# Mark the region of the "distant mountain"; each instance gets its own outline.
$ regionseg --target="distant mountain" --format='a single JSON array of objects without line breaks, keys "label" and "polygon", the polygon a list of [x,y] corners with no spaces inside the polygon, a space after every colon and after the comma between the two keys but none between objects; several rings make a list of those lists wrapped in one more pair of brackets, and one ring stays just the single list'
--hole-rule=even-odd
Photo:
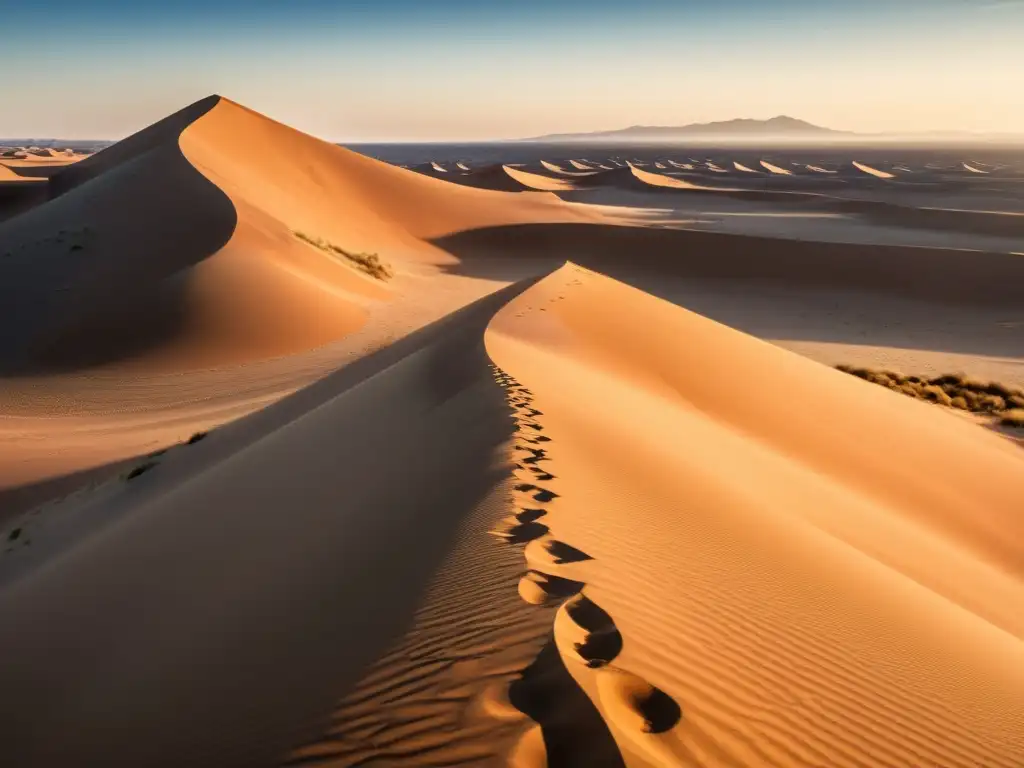
[{"label": "distant mountain", "polygon": [[821,138],[853,136],[852,132],[829,129],[790,116],[778,116],[767,120],[739,119],[706,123],[698,123],[681,126],[634,126],[618,130],[547,135],[523,140],[540,142],[547,141],[661,141],[679,138],[683,139],[806,138]]}]

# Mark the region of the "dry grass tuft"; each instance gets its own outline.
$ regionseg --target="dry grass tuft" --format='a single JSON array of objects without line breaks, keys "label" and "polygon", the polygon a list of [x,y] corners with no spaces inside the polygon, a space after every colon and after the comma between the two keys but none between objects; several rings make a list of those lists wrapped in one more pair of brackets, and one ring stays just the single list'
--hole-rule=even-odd
[{"label": "dry grass tuft", "polygon": [[394,274],[392,268],[387,264],[381,261],[377,253],[356,253],[347,251],[340,247],[321,238],[316,238],[299,231],[293,231],[294,235],[301,240],[329,254],[342,257],[350,262],[357,268],[376,279],[385,280],[390,279]]},{"label": "dry grass tuft", "polygon": [[997,382],[987,382],[962,374],[946,374],[930,378],[903,375],[890,371],[877,371],[865,368],[839,364],[836,369],[908,396],[961,410],[999,418],[1002,425],[1024,427],[1024,391],[1016,390]]}]

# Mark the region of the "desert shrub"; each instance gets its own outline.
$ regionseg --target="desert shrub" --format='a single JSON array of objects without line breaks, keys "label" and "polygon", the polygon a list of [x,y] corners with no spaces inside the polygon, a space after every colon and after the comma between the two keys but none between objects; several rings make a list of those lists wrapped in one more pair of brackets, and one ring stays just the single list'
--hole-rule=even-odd
[{"label": "desert shrub", "polygon": [[11,530],[8,535],[8,541],[15,541],[21,536],[22,530],[20,527]]},{"label": "desert shrub", "polygon": [[133,468],[124,475],[124,480],[127,481],[133,480],[158,465],[156,461],[147,461]]},{"label": "desert shrub", "polygon": [[208,432],[199,432],[192,434],[185,443],[190,445],[199,442],[207,436]]},{"label": "desert shrub", "polygon": [[926,400],[948,406],[951,405],[951,399],[942,388],[933,384],[922,387],[921,393],[921,397]]},{"label": "desert shrub", "polygon": [[993,413],[1006,410],[1006,402],[1000,395],[984,395],[979,398],[979,408],[985,412]]},{"label": "desert shrub", "polygon": [[1003,399],[1004,401],[1015,394],[1014,390],[1012,390],[1004,385],[997,382],[989,382],[985,388],[985,391],[989,394]]},{"label": "desert shrub", "polygon": [[350,252],[321,238],[314,238],[302,232],[296,231],[292,233],[299,239],[329,254],[342,257],[367,274],[377,279],[384,280],[390,279],[394,274],[392,268],[380,259],[377,253],[364,253]]},{"label": "desert shrub", "polygon": [[912,375],[908,376],[885,370],[874,370],[840,364],[837,369],[850,374],[909,396],[976,413],[1000,414],[1005,411],[1024,410],[1024,391],[1013,389],[1003,384],[985,381],[960,373],[943,375],[927,378]]},{"label": "desert shrub", "polygon": [[1000,425],[1012,427],[1024,428],[1024,409],[1019,408],[1007,411],[1002,414],[1000,420]]},{"label": "desert shrub", "polygon": [[836,366],[838,370],[866,380],[871,372],[864,368],[847,365],[844,364]]}]

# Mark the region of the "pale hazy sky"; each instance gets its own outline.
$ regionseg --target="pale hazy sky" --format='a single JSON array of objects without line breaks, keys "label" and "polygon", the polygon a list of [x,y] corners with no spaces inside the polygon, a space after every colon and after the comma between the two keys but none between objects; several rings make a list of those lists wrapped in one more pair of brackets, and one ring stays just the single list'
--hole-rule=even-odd
[{"label": "pale hazy sky", "polygon": [[217,92],[310,133],[332,140],[470,140],[616,128],[637,124],[662,125],[787,114],[833,128],[867,132],[954,130],[1024,134],[1024,0],[442,0],[109,0],[57,0],[40,9],[0,9],[0,137],[120,138],[201,97]]}]

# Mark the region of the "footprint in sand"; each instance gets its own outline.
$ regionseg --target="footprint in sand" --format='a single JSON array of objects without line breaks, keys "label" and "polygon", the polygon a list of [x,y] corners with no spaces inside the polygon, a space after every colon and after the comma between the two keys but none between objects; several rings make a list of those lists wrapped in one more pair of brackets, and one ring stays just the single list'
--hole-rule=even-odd
[{"label": "footprint in sand", "polygon": [[682,711],[674,699],[639,676],[617,669],[609,669],[601,672],[596,678],[599,699],[610,721],[628,733],[661,734],[668,732],[682,720]]},{"label": "footprint in sand", "polygon": [[[681,708],[670,696],[638,676],[611,665],[623,650],[623,639],[611,616],[583,593],[586,583],[547,572],[563,565],[594,559],[573,545],[550,538],[550,527],[538,521],[549,513],[540,507],[524,507],[518,513],[503,520],[503,528],[493,532],[513,544],[526,544],[524,555],[529,569],[519,580],[518,593],[525,602],[538,606],[553,601],[565,601],[557,611],[554,624],[555,643],[565,658],[574,660],[594,670],[598,696],[610,724],[619,729],[660,762],[674,763],[676,750],[670,737],[658,736],[670,731],[682,718]],[[516,470],[530,470],[538,480],[555,479],[553,475],[537,465],[550,459],[546,449],[527,446],[550,442],[552,438],[532,433],[528,437],[521,430],[543,431],[543,426],[535,421],[525,421],[544,414],[531,406],[532,394],[509,376],[497,380],[509,390],[507,400],[516,418],[514,429],[520,433],[513,449],[528,454],[515,463]],[[548,764],[547,728],[537,724],[525,733],[510,755],[510,765],[533,768]],[[559,495],[532,483],[522,482],[514,486],[514,491],[530,494],[534,500],[543,504],[550,502]],[[505,706],[495,706],[495,717],[512,716]],[[574,684],[571,691],[579,693]]]},{"label": "footprint in sand", "polygon": [[518,590],[521,597],[525,602],[534,605],[542,605],[550,601],[563,599],[579,593],[585,586],[583,582],[573,580],[536,570],[528,570],[520,580]]},{"label": "footprint in sand", "polygon": [[525,508],[518,512],[515,516],[518,521],[523,523],[536,521],[543,517],[548,513],[544,510],[539,508]]},{"label": "footprint in sand", "polygon": [[525,441],[532,444],[546,442],[551,442],[552,438],[545,436],[541,435],[537,435],[531,439],[524,438]]},{"label": "footprint in sand", "polygon": [[511,524],[507,527],[491,532],[512,544],[524,544],[542,537],[549,533],[549,527],[536,521],[520,522],[517,518],[513,517],[508,520]]},{"label": "footprint in sand", "polygon": [[576,660],[591,668],[599,668],[608,665],[622,652],[623,640],[610,615],[583,594],[579,594],[565,603],[556,615],[555,626],[555,634],[560,646],[569,646]]},{"label": "footprint in sand", "polygon": [[546,549],[553,556],[555,564],[564,564],[592,560],[593,558],[589,555],[575,547],[560,541],[552,539],[546,542]]},{"label": "footprint in sand", "polygon": [[527,493],[533,493],[532,498],[536,501],[543,503],[548,503],[559,496],[552,491],[544,489],[529,483],[520,483],[513,487],[515,491]]}]

